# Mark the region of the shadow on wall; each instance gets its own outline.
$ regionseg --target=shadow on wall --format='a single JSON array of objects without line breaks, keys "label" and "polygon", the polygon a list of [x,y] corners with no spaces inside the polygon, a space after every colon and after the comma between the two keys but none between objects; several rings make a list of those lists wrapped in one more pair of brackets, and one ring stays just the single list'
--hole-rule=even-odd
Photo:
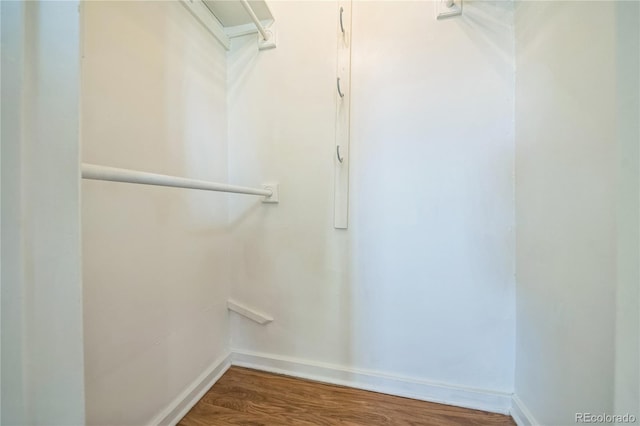
[{"label": "shadow on wall", "polygon": [[469,1],[464,3],[464,14],[462,19],[450,19],[453,23],[463,29],[471,42],[475,43],[478,49],[482,53],[484,58],[492,62],[495,70],[507,80],[513,80],[513,72],[515,64],[514,59],[515,50],[513,37],[504,37],[508,33],[513,33],[514,22],[513,3],[504,1]]}]

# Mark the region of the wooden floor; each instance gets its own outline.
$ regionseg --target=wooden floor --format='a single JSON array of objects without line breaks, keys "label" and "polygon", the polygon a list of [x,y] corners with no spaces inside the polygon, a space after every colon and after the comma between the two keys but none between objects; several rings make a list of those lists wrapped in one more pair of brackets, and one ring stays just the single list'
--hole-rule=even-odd
[{"label": "wooden floor", "polygon": [[232,366],[180,422],[181,426],[224,425],[357,425],[364,426],[387,425],[516,425],[509,416],[420,401],[293,378]]}]

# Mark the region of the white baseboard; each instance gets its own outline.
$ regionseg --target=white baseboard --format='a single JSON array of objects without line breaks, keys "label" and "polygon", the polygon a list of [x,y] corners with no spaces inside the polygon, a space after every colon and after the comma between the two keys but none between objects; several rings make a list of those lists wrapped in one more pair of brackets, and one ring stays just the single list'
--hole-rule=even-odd
[{"label": "white baseboard", "polygon": [[518,426],[535,426],[539,424],[535,419],[532,414],[520,399],[517,395],[513,395],[512,400],[512,405],[510,413],[517,425]]},{"label": "white baseboard", "polygon": [[517,396],[502,392],[449,385],[384,374],[374,371],[346,368],[341,366],[269,354],[235,350],[223,356],[217,360],[150,422],[149,425],[175,426],[232,365],[244,367],[360,389],[420,400],[511,415],[518,426],[535,426],[539,424],[524,404]]},{"label": "white baseboard", "polygon": [[296,359],[269,354],[250,352],[232,349],[232,364],[244,367],[302,378],[360,389],[432,402],[498,413],[509,414],[512,404],[512,395],[507,393],[456,386],[382,374],[378,372],[347,368],[335,365],[319,363],[307,360]]},{"label": "white baseboard", "polygon": [[204,395],[228,369],[231,365],[231,354],[226,354],[215,361],[181,393],[161,412],[150,421],[149,425],[170,426],[175,426],[187,413]]}]

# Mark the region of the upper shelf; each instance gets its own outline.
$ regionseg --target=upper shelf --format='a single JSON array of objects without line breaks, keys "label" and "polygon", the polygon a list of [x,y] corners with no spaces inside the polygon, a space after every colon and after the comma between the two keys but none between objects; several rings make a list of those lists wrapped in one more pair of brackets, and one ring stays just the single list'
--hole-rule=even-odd
[{"label": "upper shelf", "polygon": [[[259,49],[275,48],[275,35],[271,27],[274,22],[274,18],[265,0],[182,0],[182,2],[190,11],[221,43],[228,51],[230,47],[230,38],[253,33],[260,33]],[[258,24],[262,27],[258,30]]]},{"label": "upper shelf", "polygon": [[[249,24],[253,25],[252,21],[240,1],[218,0],[204,0],[204,2],[224,28],[235,27]],[[260,21],[266,26],[270,25],[274,19],[272,14],[266,2],[262,0],[248,0],[249,4]]]}]

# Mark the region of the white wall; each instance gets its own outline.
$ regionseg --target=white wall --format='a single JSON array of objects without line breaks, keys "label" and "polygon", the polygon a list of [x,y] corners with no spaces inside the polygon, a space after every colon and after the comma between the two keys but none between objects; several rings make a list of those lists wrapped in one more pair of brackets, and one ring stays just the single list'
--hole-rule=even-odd
[{"label": "white wall", "polygon": [[2,119],[2,191],[2,195],[1,360],[1,425],[76,425],[84,423],[82,296],[80,254],[79,121],[80,55],[78,2],[35,2],[2,2],[0,6],[2,17]]},{"label": "white wall", "polygon": [[[514,36],[510,3],[466,2],[464,17],[435,22],[432,2],[354,2],[353,27],[352,120],[350,230],[333,230],[336,10],[335,2],[272,2],[278,25],[278,49],[258,53],[253,35],[235,41],[227,63],[224,51],[178,2],[88,2],[83,5],[82,161],[254,186],[265,181],[281,182],[281,204],[263,206],[256,198],[89,181],[82,183],[83,290],[79,284],[77,93],[78,17],[75,3],[2,3],[2,423],[84,423],[84,386],[88,424],[143,424],[156,420],[174,399],[230,350],[226,301],[233,285],[233,298],[272,314],[276,320],[265,328],[232,314],[232,346],[242,352],[356,372],[371,371],[402,380],[508,394],[513,391],[541,424],[574,423],[574,412],[638,413],[638,52],[639,4],[632,2],[517,2],[515,20],[517,80],[513,73]],[[81,295],[84,289],[85,381],[83,385]],[[515,169],[517,245],[514,240],[514,165]],[[514,306],[514,265],[519,279]]]},{"label": "white wall", "polygon": [[633,413],[640,419],[640,119],[640,2],[629,3],[619,2],[616,6],[616,40],[617,152],[618,156],[617,189],[617,275],[616,324],[615,393],[614,409],[616,413]]},{"label": "white wall", "polygon": [[[82,190],[84,308],[87,411],[88,424],[147,424],[208,368],[228,352],[228,323],[226,306],[229,290],[229,260],[226,237],[227,203],[225,194],[84,180]],[[82,109],[82,157],[85,162],[222,182],[227,180],[226,60],[225,51],[179,2],[87,2],[83,4],[84,45]]]},{"label": "white wall", "polygon": [[513,380],[514,311],[513,90],[513,38],[510,3],[469,3],[462,18],[436,22],[432,2],[353,2],[353,35],[351,178],[350,230],[333,230],[333,190],[337,6],[332,2],[274,2],[270,5],[277,19],[278,47],[274,51],[256,52],[254,36],[235,42],[229,58],[229,180],[246,185],[274,179],[282,184],[279,206],[261,206],[253,200],[233,198],[230,203],[234,298],[274,315],[274,322],[265,327],[232,316],[232,348],[342,367],[371,370],[396,377],[511,393]]},{"label": "white wall", "polygon": [[[637,415],[638,393],[637,302],[638,288],[638,126],[638,4],[633,2],[517,2],[515,14],[516,46],[516,208],[517,236],[517,331],[515,392],[538,423],[549,425],[575,423],[575,412],[612,413],[619,407]],[[616,387],[624,392],[615,405],[614,391]],[[618,361],[618,385],[614,379],[616,357]],[[620,296],[616,313],[616,290]],[[616,315],[619,339],[616,343]]]}]

